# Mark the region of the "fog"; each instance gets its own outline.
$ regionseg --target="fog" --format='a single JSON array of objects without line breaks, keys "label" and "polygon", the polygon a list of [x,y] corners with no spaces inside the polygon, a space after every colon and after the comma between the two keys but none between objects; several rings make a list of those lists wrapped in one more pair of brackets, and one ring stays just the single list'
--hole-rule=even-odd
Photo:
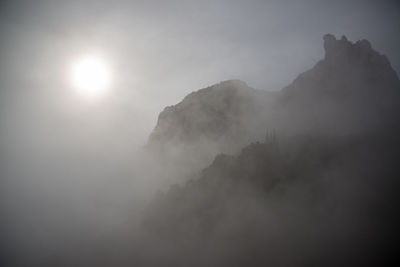
[{"label": "fog", "polygon": [[[263,142],[266,129],[278,129],[278,135],[304,131],[297,131],[308,115],[292,119],[290,112],[276,116],[276,106],[262,106],[264,102],[279,99],[277,95],[264,95],[265,91],[279,92],[301,73],[311,68],[324,57],[323,35],[330,32],[338,38],[345,34],[350,41],[369,39],[374,49],[389,57],[391,66],[398,74],[400,69],[400,34],[399,30],[400,6],[394,1],[114,1],[1,1],[0,6],[0,172],[1,256],[5,266],[102,266],[129,265],[137,263],[166,265],[180,247],[171,247],[156,235],[145,233],[141,226],[158,195],[167,192],[174,183],[184,187],[187,181],[199,176],[202,170],[211,164],[218,153],[238,156],[242,148],[253,142]],[[226,140],[207,136],[193,143],[180,140],[162,151],[149,149],[149,139],[159,116],[165,107],[177,104],[192,92],[229,79],[240,79],[259,91],[260,103],[252,107],[244,107],[239,119],[247,122],[242,129],[239,121]],[[97,54],[104,58],[113,78],[109,91],[104,97],[92,101],[76,94],[70,79],[70,66],[80,57],[89,53]],[[244,206],[253,208],[250,214],[267,213],[277,207],[264,209],[249,193],[249,204]],[[235,254],[236,247],[224,251],[216,250],[212,264],[225,263],[226,254]],[[340,130],[334,119],[328,116],[329,131]],[[229,216],[221,218],[221,225],[230,225]],[[289,213],[295,207],[283,204],[282,210]],[[304,107],[300,104],[289,109],[294,113]],[[204,114],[193,112],[194,121]],[[217,237],[212,247],[221,247]],[[314,110],[325,110],[322,104]],[[278,224],[265,220],[273,227]],[[221,106],[217,99],[213,105]]]}]

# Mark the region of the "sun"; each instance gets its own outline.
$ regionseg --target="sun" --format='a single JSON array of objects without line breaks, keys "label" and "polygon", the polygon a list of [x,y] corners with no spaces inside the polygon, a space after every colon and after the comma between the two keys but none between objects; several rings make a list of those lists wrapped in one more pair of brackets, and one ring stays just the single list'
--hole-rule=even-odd
[{"label": "sun", "polygon": [[72,84],[79,93],[87,97],[98,97],[104,94],[110,86],[111,78],[110,71],[105,62],[100,57],[91,55],[87,55],[80,58],[73,64],[71,71],[71,78]]}]

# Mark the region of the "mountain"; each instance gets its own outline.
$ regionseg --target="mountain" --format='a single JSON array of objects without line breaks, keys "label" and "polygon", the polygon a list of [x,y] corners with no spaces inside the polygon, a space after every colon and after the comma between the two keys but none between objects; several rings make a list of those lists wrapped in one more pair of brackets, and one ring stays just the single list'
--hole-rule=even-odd
[{"label": "mountain", "polygon": [[334,134],[349,134],[370,131],[381,130],[399,125],[400,82],[387,57],[372,49],[371,45],[366,39],[352,43],[344,36],[338,41],[333,35],[327,34],[324,38],[325,57],[311,69],[301,74],[288,86],[282,89],[276,106],[277,112],[280,116],[280,121],[277,125],[282,131],[299,132],[316,131]]},{"label": "mountain", "polygon": [[177,145],[209,142],[218,143],[222,148],[225,144],[231,146],[233,142],[243,141],[243,137],[249,136],[251,129],[255,124],[255,118],[257,117],[262,106],[266,104],[271,93],[250,88],[247,84],[239,80],[227,80],[201,90],[192,93],[188,95],[179,103],[173,106],[166,107],[159,115],[157,124],[150,136],[149,141],[149,146],[161,146],[169,144]]},{"label": "mountain", "polygon": [[396,256],[397,239],[399,241],[398,221],[395,210],[399,208],[397,189],[399,185],[398,177],[400,170],[396,161],[396,147],[400,147],[400,140],[394,133],[380,136],[370,135],[352,137],[311,135],[278,139],[270,139],[262,143],[253,143],[243,149],[238,155],[232,156],[221,154],[206,168],[182,185],[175,184],[166,192],[160,192],[146,212],[143,229],[155,243],[162,244],[167,252],[160,261],[170,263],[175,266],[343,266],[387,265]]},{"label": "mountain", "polygon": [[173,106],[166,107],[159,115],[157,124],[149,138],[146,151],[150,153],[149,159],[155,159],[157,163],[163,165],[164,176],[185,176],[189,172],[198,171],[207,166],[218,153],[237,153],[244,146],[254,140],[264,138],[266,123],[260,123],[263,119],[264,110],[269,107],[275,97],[275,93],[253,89],[243,82],[238,80],[228,80],[212,86],[199,90],[188,95],[179,103]]},{"label": "mountain", "polygon": [[395,256],[399,235],[396,211],[399,207],[397,188],[399,184],[398,177],[400,170],[396,161],[396,148],[400,147],[400,140],[394,133],[380,136],[370,135],[346,137],[330,137],[318,135],[267,140],[262,143],[253,143],[243,149],[238,155],[232,156],[221,154],[217,156],[211,165],[182,185],[175,184],[166,192],[160,192],[147,211],[143,225],[143,231],[149,234],[156,244],[165,244],[167,252],[160,262],[168,262],[175,266],[344,266],[387,265]]},{"label": "mountain", "polygon": [[332,34],[326,34],[324,38],[325,57],[309,70],[301,74],[288,86],[279,91],[271,92],[249,88],[244,82],[233,80],[223,82],[190,94],[176,105],[168,107],[160,113],[157,124],[148,141],[149,146],[154,147],[182,144],[198,147],[211,142],[218,152],[229,152],[229,149],[236,151],[250,142],[262,139],[267,129],[276,131],[283,134],[294,134],[312,132],[339,134],[350,134],[389,128],[399,125],[400,103],[400,82],[387,57],[375,51],[366,39],[352,43],[344,36],[337,40]]},{"label": "mountain", "polygon": [[301,74],[289,85],[281,90],[275,91],[256,90],[239,80],[229,80],[189,94],[180,103],[165,108],[160,114],[156,125],[148,140],[147,147],[150,154],[149,158],[157,158],[157,164],[163,165],[164,174],[177,180],[191,172],[199,171],[210,163],[218,153],[237,154],[240,149],[252,142],[263,140],[267,132],[273,132],[281,136],[289,136],[301,134],[347,135],[398,130],[400,126],[400,82],[387,57],[374,50],[368,41],[363,40],[352,43],[345,37],[338,39],[328,33],[324,38],[325,57],[309,70]]},{"label": "mountain", "polygon": [[[400,203],[398,195],[400,169],[396,159],[400,145],[400,80],[386,57],[373,50],[369,42],[364,40],[353,43],[343,37],[339,40],[329,34],[324,36],[325,57],[311,69],[301,74],[288,86],[279,91],[269,92],[253,89],[239,81],[226,81],[188,95],[182,102],[163,111],[149,140],[149,147],[159,152],[174,154],[177,150],[181,160],[178,165],[186,168],[208,166],[197,172],[187,173],[166,191],[161,191],[145,212],[142,231],[152,243],[160,246],[145,247],[159,256],[148,264],[167,263],[171,266],[386,266],[397,257],[397,247],[399,236],[397,212]],[[198,166],[199,155],[208,155]],[[229,147],[237,152],[229,153]]]}]

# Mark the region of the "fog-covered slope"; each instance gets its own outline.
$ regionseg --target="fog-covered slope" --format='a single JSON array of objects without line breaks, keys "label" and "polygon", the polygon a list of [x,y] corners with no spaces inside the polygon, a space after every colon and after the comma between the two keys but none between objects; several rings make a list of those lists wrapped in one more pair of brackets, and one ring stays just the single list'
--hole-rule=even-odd
[{"label": "fog-covered slope", "polygon": [[181,176],[194,171],[198,171],[207,166],[218,153],[237,153],[241,148],[254,140],[262,139],[265,134],[265,123],[259,123],[264,120],[264,114],[269,113],[265,110],[270,108],[276,96],[273,92],[262,91],[251,88],[244,82],[237,80],[228,80],[194,92],[188,95],[179,103],[173,106],[166,107],[159,115],[157,124],[150,137],[144,152],[149,160],[155,162],[150,164],[162,165],[163,170],[160,175],[173,180],[179,180]]},{"label": "fog-covered slope", "polygon": [[157,124],[149,139],[148,145],[153,148],[161,148],[168,145],[181,146],[194,146],[198,145],[202,146],[208,144],[217,145],[220,150],[233,150],[232,146],[236,148],[240,145],[244,145],[254,137],[253,133],[260,119],[261,112],[265,106],[273,100],[273,93],[254,89],[249,87],[246,83],[238,80],[228,80],[194,92],[188,95],[179,103],[173,106],[166,107],[159,115]]},{"label": "fog-covered slope", "polygon": [[189,94],[178,104],[166,108],[159,116],[157,124],[148,141],[151,146],[164,146],[168,144],[193,144],[211,141],[220,145],[221,149],[238,145],[258,140],[267,129],[273,129],[285,134],[310,132],[314,131],[345,134],[372,131],[385,127],[392,127],[399,123],[400,82],[387,57],[374,50],[366,39],[352,43],[343,36],[340,40],[329,34],[324,36],[325,57],[311,69],[299,75],[291,84],[280,91],[268,92],[250,88],[243,82],[233,80],[223,82]]},{"label": "fog-covered slope", "polygon": [[273,131],[282,136],[289,136],[299,134],[325,134],[340,135],[370,133],[399,127],[400,101],[400,82],[387,57],[374,50],[366,39],[352,43],[343,36],[340,40],[329,34],[324,36],[325,56],[311,69],[301,74],[288,86],[278,91],[266,91],[250,88],[246,83],[236,80],[225,81],[194,92],[185,97],[180,103],[166,108],[160,114],[156,125],[149,139],[147,146],[151,154],[159,158],[161,162],[169,162],[174,170],[181,169],[183,173],[187,171],[197,171],[206,166],[219,153],[237,153],[243,147],[251,142],[263,140],[266,131]]},{"label": "fog-covered slope", "polygon": [[218,155],[210,166],[183,185],[175,185],[168,191],[160,194],[149,208],[143,224],[143,231],[149,234],[154,243],[159,244],[168,252],[149,261],[154,263],[169,262],[176,266],[345,266],[359,266],[389,263],[395,256],[394,250],[398,234],[395,210],[399,208],[397,194],[399,169],[395,161],[399,139],[393,134],[344,137],[307,136],[250,144],[238,156]]},{"label": "fog-covered slope", "polygon": [[352,43],[343,36],[340,40],[329,34],[324,36],[325,57],[311,69],[301,74],[288,86],[282,89],[276,108],[281,117],[276,126],[283,131],[290,132],[317,132],[341,134],[358,133],[392,127],[399,124],[400,82],[387,57],[374,50],[366,39]]},{"label": "fog-covered slope", "polygon": [[[394,257],[398,236],[396,211],[399,207],[397,194],[399,169],[396,157],[400,146],[399,127],[400,82],[386,57],[373,50],[367,40],[351,43],[344,36],[339,40],[327,34],[324,38],[325,57],[311,69],[301,74],[288,86],[277,92],[264,92],[248,88],[244,83],[229,81],[192,93],[177,105],[166,109],[160,116],[158,123],[149,141],[149,145],[167,153],[177,146],[192,147],[191,154],[184,150],[180,155],[217,155],[202,171],[187,175],[168,190],[160,192],[152,204],[146,211],[142,230],[157,246],[150,246],[158,258],[142,260],[153,265],[168,263],[178,266],[356,266],[388,264]],[[240,152],[224,154],[224,146],[234,148],[244,147]],[[194,166],[181,161],[183,168]],[[250,144],[251,139],[258,142]]]}]

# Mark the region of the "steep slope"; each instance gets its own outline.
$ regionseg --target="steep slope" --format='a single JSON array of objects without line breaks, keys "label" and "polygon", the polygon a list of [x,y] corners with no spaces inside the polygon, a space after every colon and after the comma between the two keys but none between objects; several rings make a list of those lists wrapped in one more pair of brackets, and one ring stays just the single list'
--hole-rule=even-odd
[{"label": "steep slope", "polygon": [[[300,134],[324,134],[337,135],[360,134],[387,131],[400,128],[400,82],[386,57],[373,50],[369,42],[364,40],[353,43],[343,37],[339,40],[329,34],[324,36],[325,57],[311,69],[301,74],[288,86],[279,91],[268,92],[251,88],[243,82],[235,80],[226,81],[192,93],[187,96],[178,104],[168,107],[159,115],[157,123],[148,141],[147,147],[148,157],[155,164],[162,165],[162,177],[170,177],[163,180],[178,180],[207,166],[218,153],[234,154],[251,142],[263,140],[267,131],[273,131],[281,136],[288,136]],[[154,177],[160,176],[157,172]]]},{"label": "steep slope", "polygon": [[176,105],[165,108],[163,112],[160,113],[157,124],[149,139],[149,146],[161,146],[169,144],[180,145],[185,144],[193,144],[199,142],[217,142],[222,148],[225,144],[230,146],[236,142],[240,141],[245,137],[250,135],[251,129],[255,124],[255,119],[260,112],[260,108],[267,103],[268,92],[261,91],[251,88],[244,82],[237,80],[229,80],[192,93],[186,96],[181,102]]},{"label": "steep slope", "polygon": [[[191,175],[165,192],[161,192],[146,212],[142,230],[161,247],[155,249],[164,252],[158,261],[180,266],[348,266],[385,265],[394,259],[399,238],[397,211],[399,207],[397,188],[399,188],[397,156],[400,145],[400,80],[386,57],[373,50],[368,41],[349,42],[344,36],[339,40],[327,34],[324,38],[325,57],[311,69],[299,75],[291,84],[280,91],[265,93],[248,88],[244,84],[230,81],[193,93],[176,106],[166,109],[161,115],[149,142],[154,147],[171,149],[171,144],[189,146],[192,150],[184,155],[200,155],[205,147],[212,154],[217,155],[209,166],[196,174]],[[267,129],[273,129],[275,134],[266,136],[265,141],[251,144],[232,156],[220,153],[224,148],[239,147],[250,140],[261,140]]]},{"label": "steep slope", "polygon": [[326,132],[343,134],[356,133],[395,126],[399,125],[400,82],[387,57],[375,51],[367,40],[363,40],[352,43],[343,36],[340,40],[327,33],[324,38],[325,57],[311,69],[301,74],[288,86],[277,92],[271,92],[261,91],[249,88],[245,83],[238,81],[227,81],[190,94],[180,103],[174,106],[168,107],[160,114],[157,124],[149,140],[149,144],[160,145],[171,143],[182,143],[191,144],[200,140],[225,141],[229,145],[241,144],[258,139],[266,129],[274,129],[282,133]]},{"label": "steep slope", "polygon": [[282,131],[297,132],[320,132],[342,134],[356,133],[379,130],[385,128],[398,127],[399,123],[400,83],[396,73],[392,68],[387,57],[375,51],[367,40],[363,40],[352,43],[344,36],[338,41],[332,34],[324,35],[325,58],[317,63],[313,68],[301,74],[288,86],[282,89],[279,101],[275,105],[281,117],[277,125]]},{"label": "steep slope", "polygon": [[396,215],[394,211],[399,208],[396,189],[399,185],[397,177],[400,170],[396,163],[396,149],[400,144],[395,134],[378,136],[329,137],[313,136],[292,138],[271,142],[250,144],[238,156],[218,155],[211,165],[183,186],[175,185],[167,193],[160,193],[148,211],[142,229],[161,244],[169,247],[163,260],[178,266],[190,265],[211,266],[348,266],[383,265],[393,259],[398,235]]},{"label": "steep slope", "polygon": [[269,113],[264,110],[270,107],[275,98],[275,93],[252,89],[246,83],[236,80],[228,80],[201,90],[191,93],[176,105],[165,108],[159,115],[157,125],[151,134],[146,147],[146,152],[150,161],[162,166],[163,172],[162,176],[177,180],[191,172],[200,170],[209,164],[217,153],[237,153],[244,146],[252,141],[261,139],[265,134],[265,123],[259,123],[264,120],[263,114]]}]

